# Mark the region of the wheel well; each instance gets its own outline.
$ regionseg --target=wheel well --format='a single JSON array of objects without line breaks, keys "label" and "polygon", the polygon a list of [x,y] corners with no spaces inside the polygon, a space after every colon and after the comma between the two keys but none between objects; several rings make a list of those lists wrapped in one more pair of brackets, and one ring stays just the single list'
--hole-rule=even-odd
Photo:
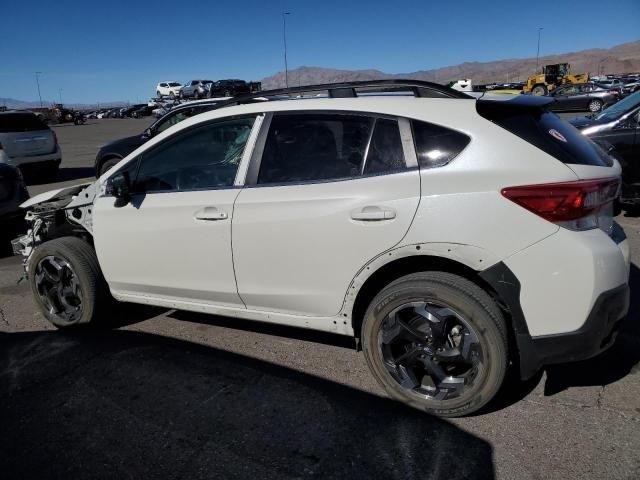
[{"label": "wheel well", "polygon": [[98,165],[98,171],[96,172],[99,177],[100,170],[101,170],[104,163],[110,160],[115,159],[122,160],[123,157],[117,154],[108,154],[106,155],[100,159],[100,161]]},{"label": "wheel well", "polygon": [[489,294],[503,312],[509,331],[509,336],[513,335],[511,317],[508,307],[500,298],[496,291],[471,268],[457,261],[442,257],[422,255],[405,257],[393,261],[381,267],[368,278],[359,290],[352,309],[352,325],[355,337],[359,339],[362,324],[367,308],[375,296],[387,285],[401,277],[409,274],[427,271],[441,271],[456,274],[473,282],[479,286]]}]

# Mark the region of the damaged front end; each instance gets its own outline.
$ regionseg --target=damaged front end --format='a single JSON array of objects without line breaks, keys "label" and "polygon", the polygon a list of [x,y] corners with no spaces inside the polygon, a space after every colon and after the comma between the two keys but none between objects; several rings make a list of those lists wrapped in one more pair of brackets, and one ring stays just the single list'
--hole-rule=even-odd
[{"label": "damaged front end", "polygon": [[22,255],[24,272],[19,282],[28,278],[28,267],[31,256],[35,248],[46,241],[64,236],[74,236],[83,238],[92,244],[93,225],[92,218],[93,202],[100,187],[99,181],[56,190],[37,195],[20,206],[27,211],[25,217],[28,227],[27,233],[13,240],[12,247],[14,255]]}]

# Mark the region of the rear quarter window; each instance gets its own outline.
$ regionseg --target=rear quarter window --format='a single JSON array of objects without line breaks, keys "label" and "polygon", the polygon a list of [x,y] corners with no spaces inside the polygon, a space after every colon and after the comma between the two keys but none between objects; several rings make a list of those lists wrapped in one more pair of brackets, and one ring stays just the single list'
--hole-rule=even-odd
[{"label": "rear quarter window", "polygon": [[412,127],[418,161],[420,168],[433,168],[445,165],[455,158],[470,142],[470,138],[466,135],[457,131],[425,122],[412,120]]},{"label": "rear quarter window", "polygon": [[41,121],[35,114],[29,113],[6,113],[4,114],[0,114],[0,133],[21,132],[47,130],[48,126]]}]

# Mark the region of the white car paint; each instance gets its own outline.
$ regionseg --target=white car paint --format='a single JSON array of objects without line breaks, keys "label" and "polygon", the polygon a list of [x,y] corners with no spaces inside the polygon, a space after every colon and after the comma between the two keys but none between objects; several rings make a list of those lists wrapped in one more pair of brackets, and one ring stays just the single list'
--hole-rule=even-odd
[{"label": "white car paint", "polygon": [[[574,331],[583,323],[598,294],[627,282],[629,264],[627,242],[616,244],[600,230],[573,232],[552,224],[504,198],[499,192],[506,186],[570,181],[582,178],[619,176],[619,165],[612,168],[566,165],[478,115],[474,100],[431,99],[395,96],[340,99],[317,98],[234,106],[202,113],[167,129],[132,153],[99,179],[99,186],[124,165],[163,140],[197,124],[228,116],[283,111],[358,111],[426,121],[466,133],[472,141],[452,162],[444,167],[339,181],[242,189],[254,150],[256,127],[246,148],[233,189],[147,195],[141,205],[114,206],[113,197],[96,197],[93,218],[96,251],[112,293],[117,299],[312,328],[353,335],[350,319],[355,295],[371,272],[400,257],[427,253],[457,261],[479,272],[503,260],[512,269],[522,284],[521,304],[530,332],[535,336]],[[388,222],[369,224],[352,220],[350,215],[367,207],[380,207],[396,213]],[[215,208],[228,214],[226,221],[201,224],[192,216],[203,207]],[[416,160],[410,142],[404,142],[407,165]]]}]

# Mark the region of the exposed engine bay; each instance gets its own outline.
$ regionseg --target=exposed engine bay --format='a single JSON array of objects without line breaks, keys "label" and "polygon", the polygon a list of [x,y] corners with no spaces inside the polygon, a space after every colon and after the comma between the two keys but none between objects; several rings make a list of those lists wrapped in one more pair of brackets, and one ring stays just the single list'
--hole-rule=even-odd
[{"label": "exposed engine bay", "polygon": [[20,206],[27,211],[25,217],[28,227],[27,233],[13,240],[12,245],[14,255],[22,255],[25,273],[20,280],[27,279],[27,266],[35,247],[49,240],[64,236],[74,236],[81,237],[93,244],[93,233],[92,218],[93,202],[98,192],[104,187],[97,181],[91,184],[83,184],[51,191],[35,196]]}]

